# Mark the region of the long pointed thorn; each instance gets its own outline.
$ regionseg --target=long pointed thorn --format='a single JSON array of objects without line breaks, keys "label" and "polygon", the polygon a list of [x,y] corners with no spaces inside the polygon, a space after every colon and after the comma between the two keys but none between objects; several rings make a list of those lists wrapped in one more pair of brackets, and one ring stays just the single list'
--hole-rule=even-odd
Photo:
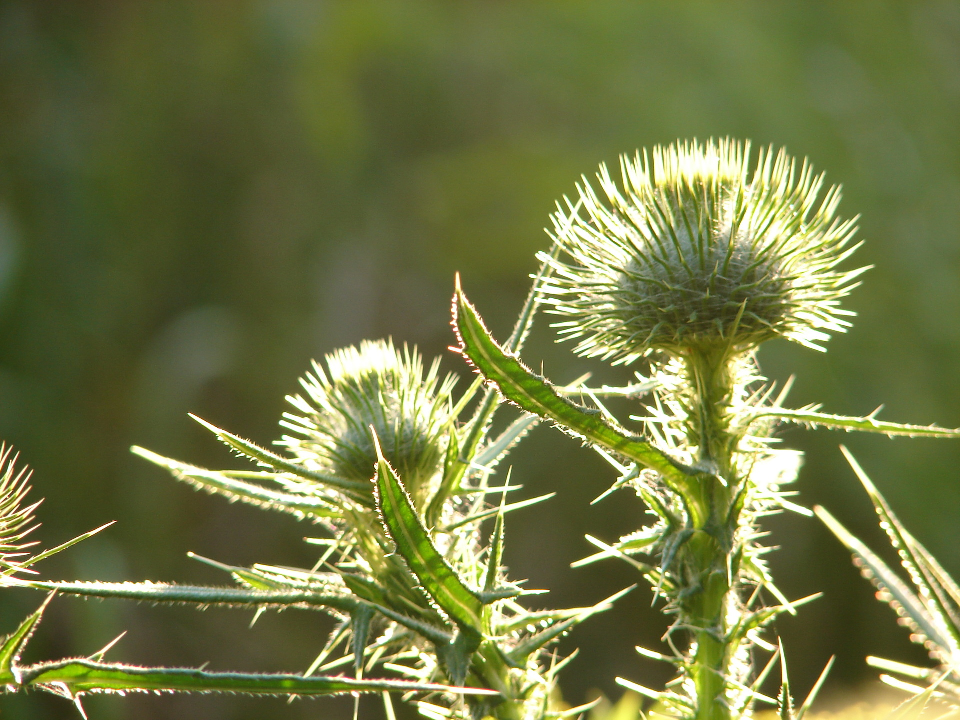
[{"label": "long pointed thorn", "polygon": [[858,478],[867,490],[871,494],[877,490],[862,467],[845,445],[841,444],[840,449],[848,463],[854,471]]},{"label": "long pointed thorn", "polygon": [[195,560],[203,564],[231,573],[236,569],[234,567],[200,555],[189,550],[186,554],[188,558]]},{"label": "long pointed thorn", "polygon": [[127,631],[123,631],[99,651],[89,656],[89,659],[98,662],[102,660],[106,653],[116,645],[127,633]]},{"label": "long pointed thorn", "polygon": [[781,390],[773,404],[774,407],[781,407],[783,402],[791,390],[796,380],[796,375],[791,375],[784,384]]},{"label": "long pointed thorn", "polygon": [[81,703],[80,696],[73,697],[73,702],[78,711],[83,719],[84,720],[88,720],[88,717]]},{"label": "long pointed thorn", "polygon": [[616,677],[615,682],[620,686],[638,693],[639,694],[655,700],[660,700],[661,693],[646,687],[620,677]]},{"label": "long pointed thorn", "polygon": [[834,664],[837,656],[833,655],[825,666],[819,677],[805,699],[797,713],[796,720],[801,720],[807,711],[816,699]]}]

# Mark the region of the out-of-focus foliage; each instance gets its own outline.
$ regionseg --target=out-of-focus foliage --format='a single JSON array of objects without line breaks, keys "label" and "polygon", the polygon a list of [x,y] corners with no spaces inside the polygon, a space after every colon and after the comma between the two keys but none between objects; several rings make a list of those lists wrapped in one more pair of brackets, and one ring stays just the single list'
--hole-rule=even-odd
[{"label": "out-of-focus foliage", "polygon": [[[960,418],[960,7],[953,2],[566,3],[283,0],[279,2],[98,4],[7,2],[0,4],[0,437],[15,444],[36,469],[33,484],[47,499],[39,538],[50,547],[114,518],[120,524],[48,562],[51,576],[213,582],[217,574],[184,558],[187,550],[246,563],[309,564],[302,526],[192,493],[128,453],[131,443],[217,467],[227,461],[184,416],[189,410],[264,444],[275,435],[284,400],[313,357],[365,338],[391,335],[434,356],[452,342],[447,313],[453,270],[461,270],[495,335],[505,336],[525,294],[555,196],[574,193],[575,178],[624,152],[680,138],[732,135],[787,147],[844,185],[843,216],[862,214],[859,262],[877,265],[844,305],[861,313],[849,334],[834,339],[826,357],[774,342],[760,354],[765,375],[799,373],[790,404],[824,401],[824,411],[867,414],[883,400],[885,417],[956,427]],[[287,670],[305,667],[327,629],[294,614],[263,617],[249,633],[238,616],[61,600],[32,644],[45,657],[95,652],[105,638],[129,628],[114,657],[154,663]],[[640,507],[608,500],[583,510],[613,479],[604,463],[548,432],[536,431],[516,454],[514,479],[532,496],[558,489],[560,496],[511,524],[510,575],[552,590],[545,606],[588,605],[622,587],[622,569],[612,562],[572,571],[566,565],[589,550],[582,533],[628,531]],[[823,698],[874,677],[861,658],[869,654],[923,662],[856,576],[843,549],[817,523],[793,516],[778,519],[773,533],[793,538],[772,560],[783,591],[795,598],[823,589],[827,596],[781,624],[796,687],[809,687],[832,652],[840,656]],[[926,546],[952,573],[957,571],[957,446],[853,436],[844,438],[908,527],[923,527]],[[617,673],[662,682],[666,670],[637,659],[632,647],[639,631],[654,646],[665,628],[639,591],[582,629],[564,687],[567,701],[578,705],[593,687],[615,698]],[[880,544],[868,503],[850,481],[834,435],[784,432],[787,443],[808,452],[798,487],[807,506],[819,501],[868,544]],[[144,698],[90,707],[97,718],[316,716],[317,706],[262,700]],[[570,380],[597,366],[555,346],[542,318],[528,355],[545,358],[550,377]],[[29,697],[3,701],[9,718],[57,718],[64,708]],[[15,627],[36,601],[27,591],[0,602],[2,627]],[[461,359],[451,355],[442,371],[465,371]]]}]

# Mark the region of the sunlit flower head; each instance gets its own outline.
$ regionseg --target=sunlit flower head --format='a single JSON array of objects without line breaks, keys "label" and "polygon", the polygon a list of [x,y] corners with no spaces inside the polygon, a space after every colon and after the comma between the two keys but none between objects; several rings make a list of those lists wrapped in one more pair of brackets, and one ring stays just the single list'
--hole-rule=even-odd
[{"label": "sunlit flower head", "polygon": [[434,361],[424,376],[422,358],[416,350],[397,350],[390,340],[380,340],[340,349],[326,356],[326,373],[318,362],[300,382],[306,394],[288,398],[298,413],[285,413],[282,425],[296,433],[297,437],[284,436],[283,442],[305,466],[350,480],[363,481],[373,478],[377,455],[370,427],[375,429],[385,458],[396,470],[412,495],[436,474],[440,467],[451,409],[450,394],[455,381],[450,375],[441,381],[438,375],[438,360]]},{"label": "sunlit flower head", "polygon": [[0,573],[7,574],[18,571],[21,563],[30,554],[25,551],[36,543],[25,539],[38,525],[34,518],[34,512],[39,505],[40,500],[29,505],[24,504],[26,496],[30,490],[29,483],[31,472],[25,468],[17,469],[16,464],[17,457],[9,446],[0,443]]},{"label": "sunlit flower head", "polygon": [[577,353],[630,363],[652,348],[680,356],[687,352],[744,351],[778,335],[815,348],[833,332],[843,332],[850,325],[838,303],[855,285],[854,278],[866,268],[842,272],[835,269],[858,246],[851,243],[857,219],[843,221],[835,217],[841,189],[832,185],[818,201],[824,181],[805,160],[800,165],[783,150],[761,149],[754,169],[750,169],[750,144],[729,140],[677,143],[621,158],[622,187],[618,187],[603,164],[598,175],[599,193],[585,180],[579,187],[580,201],[554,214],[554,236],[562,254],[549,262],[554,272],[543,288],[543,301],[566,320],[556,324],[562,339],[578,339]]}]

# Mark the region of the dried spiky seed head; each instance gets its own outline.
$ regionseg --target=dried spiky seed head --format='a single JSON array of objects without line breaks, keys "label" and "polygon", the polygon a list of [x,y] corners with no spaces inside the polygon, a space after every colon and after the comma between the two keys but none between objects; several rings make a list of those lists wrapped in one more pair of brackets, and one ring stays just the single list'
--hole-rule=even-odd
[{"label": "dried spiky seed head", "polygon": [[370,427],[375,429],[385,458],[398,472],[406,488],[414,497],[438,471],[444,450],[445,430],[451,415],[450,393],[456,380],[449,376],[441,381],[438,376],[439,359],[434,361],[425,376],[421,357],[415,348],[398,351],[390,340],[362,341],[359,347],[351,346],[326,355],[327,372],[315,361],[312,370],[300,382],[306,394],[287,398],[299,412],[285,414],[281,425],[295,432],[297,437],[285,436],[282,441],[304,466],[352,480],[363,481],[373,478],[377,455]]},{"label": "dried spiky seed head", "polygon": [[618,188],[603,164],[598,175],[600,194],[584,179],[578,204],[568,203],[553,216],[555,241],[566,255],[554,260],[541,253],[554,272],[543,288],[543,300],[568,319],[556,324],[562,339],[577,338],[577,353],[629,363],[653,348],[675,355],[729,348],[740,352],[778,335],[811,347],[849,326],[839,302],[855,285],[854,278],[866,268],[841,273],[835,267],[858,247],[851,244],[857,219],[842,221],[834,216],[840,197],[840,187],[832,186],[818,203],[823,180],[805,160],[800,166],[784,150],[762,149],[752,174],[749,168],[750,144],[729,140],[677,143],[621,158],[622,188]]}]

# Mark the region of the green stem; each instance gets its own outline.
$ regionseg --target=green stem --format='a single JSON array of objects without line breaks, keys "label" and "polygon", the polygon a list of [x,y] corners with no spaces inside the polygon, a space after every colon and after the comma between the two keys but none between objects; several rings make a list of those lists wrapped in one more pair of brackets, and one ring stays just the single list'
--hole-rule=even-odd
[{"label": "green stem", "polygon": [[696,527],[685,547],[683,580],[688,591],[681,603],[682,622],[693,631],[696,648],[690,673],[696,689],[696,720],[730,720],[730,709],[726,701],[726,690],[736,643],[730,637],[730,602],[738,602],[737,568],[734,564],[735,553],[736,519],[731,517],[730,508],[742,482],[736,473],[734,458],[739,438],[731,429],[730,405],[735,388],[737,358],[725,352],[707,353],[692,352],[685,359],[689,387],[687,433],[690,444],[698,448],[697,466],[702,471],[698,504],[702,526]]},{"label": "green stem", "polygon": [[526,695],[530,690],[529,677],[522,669],[514,668],[507,664],[502,653],[492,640],[485,640],[473,658],[473,669],[477,676],[479,686],[499,692],[499,698],[475,697],[467,698],[475,717],[491,717],[497,720],[531,720],[526,713],[527,700]]}]

